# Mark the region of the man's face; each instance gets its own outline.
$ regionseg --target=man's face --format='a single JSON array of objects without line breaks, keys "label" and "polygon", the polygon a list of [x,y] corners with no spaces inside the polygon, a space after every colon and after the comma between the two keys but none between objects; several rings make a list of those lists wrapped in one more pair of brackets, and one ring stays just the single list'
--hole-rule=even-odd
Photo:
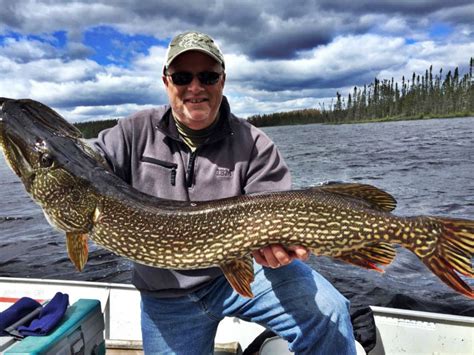
[{"label": "man's face", "polygon": [[[216,83],[212,85],[208,85],[202,84],[196,76],[196,74],[207,71],[222,73],[223,69],[221,65],[209,56],[203,53],[196,51],[189,51],[180,55],[173,61],[168,69],[166,76],[163,76],[163,81],[167,91],[171,107],[175,118],[188,127],[195,130],[203,129],[209,126],[213,123],[217,116],[222,99],[225,80],[225,74],[221,75]],[[192,81],[186,85],[179,85],[175,84],[169,75],[177,72],[189,72],[194,74]]]}]

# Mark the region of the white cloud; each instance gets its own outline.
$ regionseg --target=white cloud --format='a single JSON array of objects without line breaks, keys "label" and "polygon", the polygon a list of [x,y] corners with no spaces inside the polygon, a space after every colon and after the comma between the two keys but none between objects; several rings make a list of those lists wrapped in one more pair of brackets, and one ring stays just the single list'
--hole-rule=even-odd
[{"label": "white cloud", "polygon": [[155,105],[121,104],[119,105],[88,106],[78,106],[71,110],[69,109],[62,109],[58,110],[61,114],[69,120],[74,122],[78,122],[96,120],[105,120],[121,118],[126,117],[137,111],[152,107]]},{"label": "white cloud", "polygon": [[405,19],[401,17],[397,16],[393,17],[385,18],[384,17],[382,22],[379,16],[377,23],[381,31],[382,31],[395,35],[403,33],[405,35],[410,32],[411,32],[407,23]]},{"label": "white cloud", "polygon": [[156,46],[152,46],[149,50],[147,55],[138,54],[133,61],[133,67],[138,71],[152,74],[154,73],[160,76],[164,64],[164,60],[167,48]]},{"label": "white cloud", "polygon": [[119,6],[115,6],[109,2],[89,1],[55,1],[17,0],[8,4],[2,4],[2,7],[6,7],[6,14],[11,17],[9,26],[2,26],[5,32],[13,25],[23,33],[35,33],[37,34],[55,32],[54,31],[67,29],[79,35],[73,39],[80,39],[80,33],[79,29],[100,23],[107,22],[125,21],[125,16],[124,9]]},{"label": "white cloud", "polygon": [[27,62],[44,58],[53,58],[58,55],[58,51],[51,44],[42,42],[35,40],[20,39],[10,38],[6,38],[3,45],[0,49],[0,55],[10,58],[17,62]]},{"label": "white cloud", "polygon": [[[474,7],[462,1],[451,5],[440,1],[430,5],[420,2],[398,7],[392,3],[364,1],[350,6],[340,1],[300,1],[289,10],[278,2],[243,1],[238,3],[210,2],[203,4],[188,0],[180,3],[142,1],[117,3],[112,6],[109,2],[79,0],[67,5],[63,2],[17,0],[6,4],[0,16],[0,33],[8,34],[10,30],[24,35],[0,37],[0,96],[15,97],[28,97],[42,101],[66,113],[69,119],[80,120],[124,116],[137,109],[167,102],[160,75],[166,48],[159,46],[149,47],[147,53],[136,53],[130,48],[131,60],[124,66],[99,64],[87,57],[93,52],[84,42],[84,31],[96,26],[110,26],[127,34],[147,34],[163,41],[182,31],[192,28],[213,34],[226,55],[227,80],[225,91],[236,114],[243,116],[317,106],[322,102],[328,103],[337,91],[345,95],[353,88],[373,81],[374,77],[400,80],[402,75],[411,77],[413,70],[421,74],[432,64],[435,69],[459,66],[466,68],[470,56],[474,54],[473,25],[463,15],[472,13]],[[453,32],[439,38],[430,38],[431,25],[440,21],[448,25]],[[63,47],[56,47],[53,32],[65,31],[67,41]],[[408,45],[407,38],[417,42]]]},{"label": "white cloud", "polygon": [[161,83],[161,67],[154,64],[158,61],[154,53],[160,53],[158,48],[150,56],[137,58],[136,67],[130,69],[113,66],[103,67],[91,60],[73,60],[69,61],[61,58],[32,60],[26,63],[18,63],[4,56],[0,56],[0,70],[3,74],[0,78],[0,96],[16,98],[31,98],[53,106],[63,112],[68,113],[65,117],[71,120],[98,119],[96,107],[117,106],[110,113],[109,117],[102,112],[99,118],[123,117],[124,113],[129,114],[128,108],[134,107],[138,108],[144,105],[166,103],[166,95]]}]

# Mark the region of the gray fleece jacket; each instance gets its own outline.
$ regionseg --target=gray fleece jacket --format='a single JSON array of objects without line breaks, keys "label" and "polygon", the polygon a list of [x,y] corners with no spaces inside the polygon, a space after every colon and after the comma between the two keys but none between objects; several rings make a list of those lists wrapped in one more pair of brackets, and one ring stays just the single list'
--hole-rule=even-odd
[{"label": "gray fleece jacket", "polygon": [[[232,114],[225,96],[220,107],[220,118],[213,135],[193,153],[179,136],[169,106],[164,106],[142,111],[124,119],[119,120],[117,125],[100,133],[94,145],[104,156],[115,173],[135,188],[145,193],[167,199],[187,201],[204,201],[259,192],[286,190],[291,188],[291,179],[289,171],[280,153],[267,135],[244,120],[238,118]],[[211,282],[223,274],[218,267],[195,270],[174,270],[162,269],[134,263],[132,282],[140,291],[159,297],[178,297],[193,291]]]}]

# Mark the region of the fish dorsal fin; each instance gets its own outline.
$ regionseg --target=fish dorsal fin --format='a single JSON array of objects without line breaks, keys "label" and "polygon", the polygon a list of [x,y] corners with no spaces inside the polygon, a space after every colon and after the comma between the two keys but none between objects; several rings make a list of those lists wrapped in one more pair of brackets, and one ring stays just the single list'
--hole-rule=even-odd
[{"label": "fish dorsal fin", "polygon": [[320,189],[326,191],[332,192],[351,197],[360,199],[369,204],[371,208],[387,212],[390,212],[394,210],[396,206],[396,201],[394,197],[388,193],[374,186],[366,184],[348,183],[328,183],[328,184],[315,187],[315,189]]},{"label": "fish dorsal fin", "polygon": [[253,293],[252,293],[250,284],[253,282],[254,278],[253,262],[251,256],[247,256],[240,259],[235,259],[220,266],[226,278],[231,285],[234,290],[241,295],[248,298],[253,298]]}]

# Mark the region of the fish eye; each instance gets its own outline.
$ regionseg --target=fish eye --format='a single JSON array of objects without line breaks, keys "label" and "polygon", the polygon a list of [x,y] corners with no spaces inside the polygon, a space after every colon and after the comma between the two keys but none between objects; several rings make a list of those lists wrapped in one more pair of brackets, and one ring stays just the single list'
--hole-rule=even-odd
[{"label": "fish eye", "polygon": [[41,167],[45,168],[50,167],[52,166],[54,161],[51,155],[47,153],[43,153],[45,154],[42,154],[39,160],[40,162]]}]

